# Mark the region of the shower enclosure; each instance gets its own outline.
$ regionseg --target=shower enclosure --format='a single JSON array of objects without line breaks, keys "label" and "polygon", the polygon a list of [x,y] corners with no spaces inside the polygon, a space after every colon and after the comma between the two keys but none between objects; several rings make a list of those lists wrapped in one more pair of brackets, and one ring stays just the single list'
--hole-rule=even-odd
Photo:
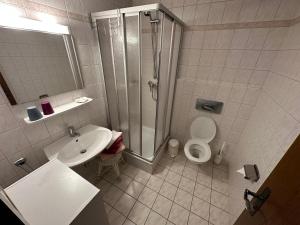
[{"label": "shower enclosure", "polygon": [[103,12],[92,13],[92,22],[96,26],[98,34],[104,77],[107,101],[107,106],[111,128],[123,132],[125,144],[128,152],[149,161],[153,160],[163,145],[168,139],[170,131],[170,125],[174,91],[176,79],[177,64],[182,28],[182,22],[164,7],[160,4],[153,4],[149,5],[105,11]]}]

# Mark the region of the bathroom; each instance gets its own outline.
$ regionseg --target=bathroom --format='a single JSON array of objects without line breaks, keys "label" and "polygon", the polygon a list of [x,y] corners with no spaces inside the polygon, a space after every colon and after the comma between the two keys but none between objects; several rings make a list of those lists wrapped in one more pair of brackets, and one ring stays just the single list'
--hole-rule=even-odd
[{"label": "bathroom", "polygon": [[[71,177],[62,186],[69,196],[79,190],[71,187],[75,180],[82,182],[100,202],[102,224],[148,225],[155,224],[211,224],[215,225],[240,224],[276,224],[271,222],[250,222],[255,216],[267,219],[261,209],[253,217],[247,218],[249,207],[245,206],[244,193],[245,189],[260,193],[265,183],[293,149],[300,131],[300,68],[298,62],[300,58],[300,2],[296,0],[163,0],[159,1],[145,0],[31,0],[0,0],[0,156],[0,191],[10,198],[9,192],[53,161],[49,155],[54,144],[67,137],[80,141],[87,129],[101,129],[107,143],[101,143],[105,148],[112,135],[110,130],[121,131],[125,148],[116,165],[99,167],[99,155],[94,156],[86,162],[54,162]],[[197,118],[209,118],[212,134],[205,148],[212,154],[202,163],[193,161],[187,144],[193,139],[191,130],[198,130]],[[52,218],[50,213],[41,223],[30,223],[26,213],[18,209],[16,202],[1,198],[24,224],[49,224]],[[39,49],[32,47],[39,45],[47,57],[65,56],[67,68],[61,60],[53,59],[32,61],[24,56],[22,50],[31,52],[36,55]],[[34,121],[28,119],[27,108],[34,106],[41,112],[41,103],[50,104],[50,114]],[[10,70],[18,74],[19,84],[10,88],[11,82],[3,86],[3,81]],[[168,139],[175,139],[180,143],[177,157],[171,157],[168,151]],[[42,85],[44,81],[54,89],[43,101],[37,98],[43,94]],[[78,224],[94,224],[92,209],[91,216],[78,219]],[[237,171],[247,172],[248,167],[257,177],[250,181]],[[28,21],[41,22],[44,26],[24,28]],[[33,180],[32,190],[22,187],[20,195],[34,194]],[[51,49],[51,43],[55,42],[57,36],[57,44],[62,44],[63,48]],[[223,148],[220,165],[213,162]],[[38,72],[47,72],[43,80],[37,80]],[[278,189],[271,187],[271,200]],[[24,39],[32,48],[22,46]],[[299,224],[292,221],[277,224]],[[245,215],[249,223],[241,222]],[[34,116],[40,116],[33,107]],[[30,33],[41,34],[33,38]],[[71,75],[63,80],[64,74]],[[161,3],[160,7],[153,3]],[[61,155],[66,159],[69,155]],[[66,49],[65,53],[58,50]],[[71,224],[61,222],[56,224]]]}]

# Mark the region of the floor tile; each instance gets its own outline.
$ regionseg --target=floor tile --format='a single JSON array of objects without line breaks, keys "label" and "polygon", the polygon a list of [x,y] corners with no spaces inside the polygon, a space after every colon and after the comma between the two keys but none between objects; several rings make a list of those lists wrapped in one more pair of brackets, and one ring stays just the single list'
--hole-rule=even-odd
[{"label": "floor tile", "polygon": [[198,172],[199,166],[199,165],[192,162],[188,160],[187,161],[185,165],[185,167],[191,168],[192,169]]},{"label": "floor tile", "polygon": [[179,184],[179,188],[180,188],[186,191],[191,194],[193,194],[195,185],[195,181],[189,179],[184,177],[182,177],[180,182]]},{"label": "floor tile", "polygon": [[179,185],[180,179],[181,178],[180,175],[177,174],[177,173],[170,171],[169,171],[167,176],[165,180],[174,185],[177,186]]},{"label": "floor tile", "polygon": [[185,191],[180,189],[178,189],[176,194],[175,197],[174,202],[183,207],[189,210],[190,210],[192,199],[192,195]]},{"label": "floor tile", "polygon": [[208,187],[211,187],[212,183],[211,185],[212,181],[212,177],[211,174],[204,173],[200,172],[198,172],[197,177],[197,183],[199,183]]},{"label": "floor tile", "polygon": [[184,168],[184,163],[180,162],[173,162],[169,169],[174,172],[180,175],[182,175]]},{"label": "floor tile", "polygon": [[153,173],[153,175],[159,178],[164,179],[165,179],[168,173],[168,168],[166,167],[162,167],[164,166],[157,165]]},{"label": "floor tile", "polygon": [[150,209],[141,203],[137,201],[131,211],[128,217],[131,221],[138,225],[143,224],[144,224],[150,212]]},{"label": "floor tile", "polygon": [[112,206],[117,202],[123,193],[120,189],[114,186],[111,186],[109,190],[105,193],[104,192],[103,200]]},{"label": "floor tile", "polygon": [[159,165],[164,167],[169,168],[172,164],[172,159],[168,156],[163,156],[158,163]]},{"label": "floor tile", "polygon": [[192,212],[206,220],[210,219],[209,218],[209,212],[210,204],[203,200],[199,198],[195,197],[193,197],[191,208],[191,210]]},{"label": "floor tile", "polygon": [[157,213],[152,210],[151,210],[146,222],[145,225],[165,225],[167,221],[167,220]]},{"label": "floor tile", "polygon": [[215,225],[229,225],[230,221],[230,215],[222,210],[217,208],[213,206],[211,206],[210,209],[210,222],[214,224]]},{"label": "floor tile", "polygon": [[213,204],[213,205],[218,207],[219,208],[223,209],[223,210],[228,212],[228,202],[229,200],[228,196],[225,195],[215,191],[212,191],[211,198],[211,204]]},{"label": "floor tile", "polygon": [[123,225],[135,225],[133,222],[128,219],[127,218]]},{"label": "floor tile", "polygon": [[114,206],[114,208],[118,210],[120,212],[125,216],[127,216],[128,215],[136,200],[132,197],[129,195],[125,193],[124,193]]},{"label": "floor tile", "polygon": [[166,225],[173,225],[175,224],[169,221],[168,220]]},{"label": "floor tile", "polygon": [[105,202],[104,201],[104,205],[106,213],[109,214],[109,213],[112,209],[112,207],[108,204]]},{"label": "floor tile", "polygon": [[112,184],[107,181],[103,179],[100,179],[102,180],[98,182],[94,185],[97,186],[99,188],[102,193],[103,193],[107,192],[112,185]]},{"label": "floor tile", "polygon": [[205,174],[206,174],[210,176],[212,176],[212,173],[213,169],[212,164],[208,163],[207,164],[203,164],[199,165],[198,170],[198,174],[199,172]]},{"label": "floor tile", "polygon": [[228,211],[228,171],[226,168],[214,166],[211,163],[203,165],[196,165],[186,160],[185,156],[181,154],[172,160],[166,153],[152,175],[140,169],[128,164],[122,167],[120,180],[117,180],[112,170],[105,173],[102,179],[95,181],[95,185],[100,188],[103,193],[103,197],[106,211],[111,225],[185,225],[229,225],[230,217]]},{"label": "floor tile", "polygon": [[207,221],[200,217],[192,213],[190,213],[189,218],[188,225],[208,225],[208,221]]},{"label": "floor tile", "polygon": [[124,222],[126,218],[125,216],[124,216],[116,210],[114,209],[112,209],[108,216],[108,218],[110,225],[122,225]]},{"label": "floor tile", "polygon": [[217,164],[213,164],[213,170],[214,168],[222,170],[228,173],[229,166],[227,165],[229,164],[225,164],[223,160],[221,163],[222,164],[215,165]]},{"label": "floor tile", "polygon": [[139,182],[143,184],[146,184],[148,181],[151,175],[148,173],[142,170],[139,170],[137,174],[134,179]]},{"label": "floor tile", "polygon": [[226,183],[216,179],[213,179],[212,182],[212,189],[217,191],[226,195],[228,195],[228,183]]},{"label": "floor tile", "polygon": [[137,199],[144,188],[145,186],[142,184],[138,182],[133,180],[128,186],[126,190],[124,191],[128,194]]},{"label": "floor tile", "polygon": [[185,167],[183,171],[183,176],[193,180],[196,181],[197,177],[197,171],[195,171],[195,170],[188,167]]},{"label": "floor tile", "polygon": [[131,183],[132,180],[133,179],[125,175],[121,174],[119,177],[114,180],[113,184],[120,188],[120,189],[125,190],[126,190],[127,186]]},{"label": "floor tile", "polygon": [[154,210],[161,215],[166,218],[168,218],[172,205],[172,201],[168,199],[161,195],[158,195],[152,208]]},{"label": "floor tile", "polygon": [[148,187],[152,189],[153,190],[158,192],[160,189],[162,185],[163,181],[162,179],[154,176],[151,176],[146,185]]},{"label": "floor tile", "polygon": [[137,168],[129,164],[127,164],[127,165],[121,172],[126,175],[132,178],[134,178],[138,173],[140,169]]},{"label": "floor tile", "polygon": [[104,179],[111,183],[113,183],[116,178],[117,178],[116,173],[112,170],[107,171],[104,175]]},{"label": "floor tile", "polygon": [[213,171],[213,179],[216,179],[226,183],[228,183],[228,173],[225,171],[220,169],[214,168]]},{"label": "floor tile", "polygon": [[162,186],[159,192],[160,194],[171,200],[175,200],[174,199],[177,189],[177,187],[172,184],[169,183],[165,181],[162,185]]},{"label": "floor tile", "polygon": [[157,196],[157,192],[156,192],[151,189],[147,187],[146,186],[140,195],[138,199],[141,202],[147,206],[151,208],[153,205]]},{"label": "floor tile", "polygon": [[196,184],[195,186],[194,195],[208,202],[210,202],[211,189],[205,186],[200,184]]},{"label": "floor tile", "polygon": [[175,162],[176,162],[184,164],[187,162],[187,159],[185,155],[183,154],[179,154],[173,159],[174,161]]},{"label": "floor tile", "polygon": [[189,215],[189,211],[178,205],[174,203],[173,203],[170,214],[168,220],[169,220],[173,223],[177,225],[183,225],[187,224]]}]

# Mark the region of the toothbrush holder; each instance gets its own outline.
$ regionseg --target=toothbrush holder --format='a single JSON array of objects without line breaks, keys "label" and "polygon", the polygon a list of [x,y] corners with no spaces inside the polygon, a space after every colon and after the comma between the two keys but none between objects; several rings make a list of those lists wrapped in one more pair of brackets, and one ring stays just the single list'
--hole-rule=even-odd
[{"label": "toothbrush holder", "polygon": [[32,106],[27,108],[27,113],[30,121],[35,121],[41,119],[43,116],[39,110],[36,106]]}]

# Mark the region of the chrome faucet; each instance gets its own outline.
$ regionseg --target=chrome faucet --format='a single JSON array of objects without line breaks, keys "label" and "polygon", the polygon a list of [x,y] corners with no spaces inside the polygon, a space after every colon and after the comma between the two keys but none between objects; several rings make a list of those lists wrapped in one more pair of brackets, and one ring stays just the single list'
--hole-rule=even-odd
[{"label": "chrome faucet", "polygon": [[70,137],[75,137],[80,136],[80,133],[75,131],[75,128],[72,126],[68,126],[67,131],[68,129],[68,133]]}]

